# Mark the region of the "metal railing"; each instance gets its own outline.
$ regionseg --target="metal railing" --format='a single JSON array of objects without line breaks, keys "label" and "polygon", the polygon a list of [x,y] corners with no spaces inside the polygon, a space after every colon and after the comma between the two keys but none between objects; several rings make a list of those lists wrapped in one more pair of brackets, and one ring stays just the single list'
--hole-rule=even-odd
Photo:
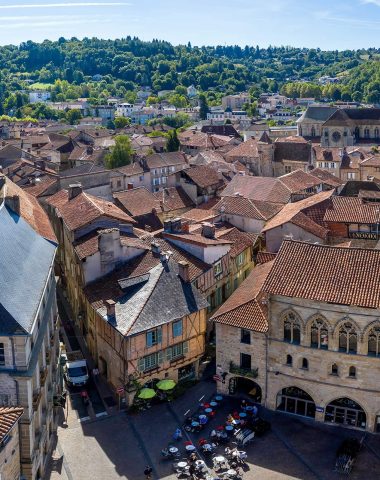
[{"label": "metal railing", "polygon": [[230,373],[236,374],[241,376],[253,378],[257,378],[258,374],[258,368],[247,368],[239,366],[232,362],[230,362],[230,367],[229,369]]}]

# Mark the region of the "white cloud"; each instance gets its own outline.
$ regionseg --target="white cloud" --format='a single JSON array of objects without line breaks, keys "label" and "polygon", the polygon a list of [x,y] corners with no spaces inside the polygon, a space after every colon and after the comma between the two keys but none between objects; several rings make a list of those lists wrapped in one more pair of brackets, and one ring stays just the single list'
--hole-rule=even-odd
[{"label": "white cloud", "polygon": [[0,5],[0,10],[23,9],[54,8],[79,7],[88,7],[105,6],[109,7],[120,6],[131,6],[131,3],[121,2],[68,2],[64,3],[56,3],[34,4],[16,4]]},{"label": "white cloud", "polygon": [[372,4],[380,7],[380,0],[362,0],[362,3],[365,4]]},{"label": "white cloud", "polygon": [[[64,26],[67,26],[67,19],[63,20],[39,21],[33,22],[29,21],[14,23],[0,23],[0,28],[6,30],[17,29],[27,27],[31,29],[44,27],[44,28]],[[96,24],[110,23],[114,21],[110,18],[104,18],[92,19],[85,18],[81,19],[74,19],[70,20],[70,25]]]}]

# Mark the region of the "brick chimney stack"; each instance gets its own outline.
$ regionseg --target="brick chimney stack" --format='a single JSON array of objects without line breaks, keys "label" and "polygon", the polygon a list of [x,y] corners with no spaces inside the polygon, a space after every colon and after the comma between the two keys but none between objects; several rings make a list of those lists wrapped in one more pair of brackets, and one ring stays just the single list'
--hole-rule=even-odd
[{"label": "brick chimney stack", "polygon": [[105,301],[106,306],[107,310],[107,316],[110,317],[114,317],[115,315],[115,307],[116,303],[111,299],[109,299]]},{"label": "brick chimney stack", "polygon": [[178,274],[182,281],[186,283],[188,283],[190,282],[189,263],[183,260],[182,260],[178,262],[179,273]]}]

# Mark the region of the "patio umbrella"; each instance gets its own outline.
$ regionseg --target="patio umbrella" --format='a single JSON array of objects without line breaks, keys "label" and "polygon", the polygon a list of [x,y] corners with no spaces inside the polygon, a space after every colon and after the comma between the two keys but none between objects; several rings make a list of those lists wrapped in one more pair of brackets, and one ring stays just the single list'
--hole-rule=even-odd
[{"label": "patio umbrella", "polygon": [[156,393],[153,389],[147,388],[143,388],[138,395],[138,398],[147,400],[153,398],[156,394]]},{"label": "patio umbrella", "polygon": [[165,391],[170,390],[174,388],[176,384],[174,380],[168,379],[164,380],[162,380],[157,383],[156,387],[161,390]]}]

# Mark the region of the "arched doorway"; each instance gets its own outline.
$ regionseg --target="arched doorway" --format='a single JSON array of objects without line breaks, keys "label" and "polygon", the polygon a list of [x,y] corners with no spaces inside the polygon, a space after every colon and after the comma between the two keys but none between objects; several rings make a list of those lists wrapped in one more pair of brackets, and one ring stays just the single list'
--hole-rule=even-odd
[{"label": "arched doorway", "polygon": [[277,410],[302,416],[310,417],[311,418],[315,418],[315,409],[316,411],[315,403],[308,393],[297,387],[288,387],[283,389],[278,393],[277,398]]},{"label": "arched doorway", "polygon": [[363,409],[359,404],[352,400],[348,398],[344,397],[345,398],[340,398],[333,401],[326,406],[325,417],[325,422],[333,423],[365,429],[366,427],[366,414]]},{"label": "arched doorway", "polygon": [[261,403],[262,395],[262,389],[257,383],[250,379],[245,377],[231,377],[229,383],[229,393],[232,395],[236,393],[247,394],[252,400],[256,402]]}]

